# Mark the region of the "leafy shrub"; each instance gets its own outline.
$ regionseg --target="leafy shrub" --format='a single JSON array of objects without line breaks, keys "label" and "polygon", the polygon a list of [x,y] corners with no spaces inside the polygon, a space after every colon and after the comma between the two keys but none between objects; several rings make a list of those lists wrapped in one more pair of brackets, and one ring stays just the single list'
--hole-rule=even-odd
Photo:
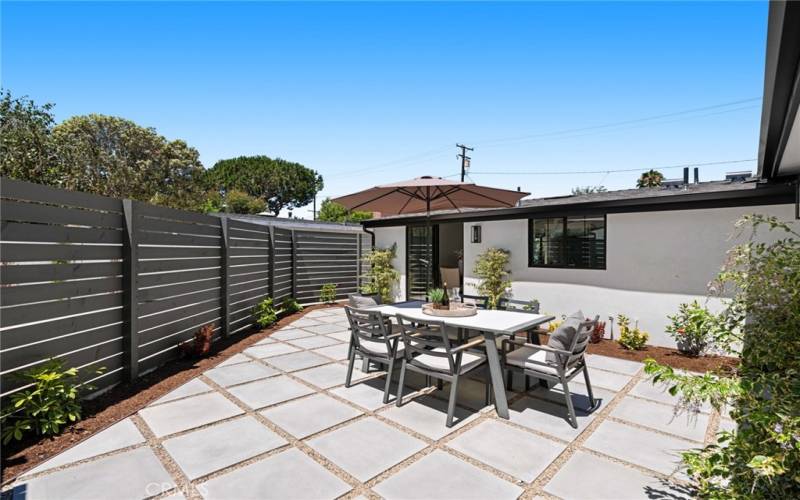
[{"label": "leafy shrub", "polygon": [[696,300],[689,304],[684,303],[680,304],[678,314],[667,317],[672,321],[665,330],[676,340],[679,351],[695,356],[702,353],[708,345],[715,319],[713,314],[709,312],[707,308],[702,307]]},{"label": "leafy shrub", "polygon": [[639,329],[638,326],[631,328],[630,325],[630,319],[626,316],[620,313],[617,318],[620,331],[620,335],[618,341],[625,349],[632,350],[642,350],[649,338],[648,333]]},{"label": "leafy shrub", "polygon": [[379,294],[383,303],[393,303],[393,289],[399,278],[399,274],[393,267],[392,262],[396,256],[396,245],[392,245],[391,247],[383,249],[374,249],[365,255],[364,260],[371,266],[367,274],[367,283],[362,286],[361,291],[365,294]]},{"label": "leafy shrub", "polygon": [[553,320],[548,324],[548,328],[547,329],[549,333],[551,333],[555,331],[563,322],[563,320]]},{"label": "leafy shrub", "polygon": [[[682,457],[702,498],[743,498],[767,499],[800,498],[800,367],[800,250],[800,233],[773,217],[750,215],[737,222],[737,228],[751,227],[750,237],[730,251],[721,273],[709,288],[710,294],[721,295],[728,287],[734,295],[722,299],[725,309],[713,318],[712,339],[716,348],[734,356],[741,347],[740,364],[734,369],[697,375],[678,373],[651,360],[647,360],[646,371],[654,380],[671,383],[670,392],[680,394],[682,406],[710,402],[718,411],[725,405],[732,405],[731,414],[737,425],[737,431],[720,433],[718,437],[720,444],[685,452]],[[755,238],[761,225],[786,236],[767,243],[758,242]]]},{"label": "leafy shrub", "polygon": [[590,343],[599,343],[605,336],[605,329],[606,323],[603,321],[598,321],[595,327],[590,335]]},{"label": "leafy shrub", "polygon": [[507,288],[512,284],[507,278],[511,273],[507,270],[510,258],[510,254],[507,250],[495,248],[490,248],[478,256],[473,270],[475,274],[481,281],[477,288],[480,294],[488,297],[488,307],[496,310],[501,299],[505,297]]},{"label": "leafy shrub", "polygon": [[[32,432],[38,435],[54,435],[59,433],[62,427],[70,422],[77,422],[81,417],[81,406],[79,400],[78,370],[74,368],[65,369],[63,360],[51,359],[43,364],[25,371],[18,377],[23,383],[32,384],[32,387],[19,391],[11,396],[9,407],[3,408],[2,427],[3,445],[13,440],[20,440],[27,434]],[[82,390],[91,390],[92,386],[84,385]],[[104,370],[100,368],[96,373],[100,373]]]},{"label": "leafy shrub", "polygon": [[257,322],[263,329],[273,324],[277,321],[277,312],[274,306],[274,302],[271,297],[267,297],[255,306],[253,313],[256,317]]},{"label": "leafy shrub", "polygon": [[337,286],[335,283],[327,283],[322,285],[319,296],[321,302],[330,303],[334,302],[336,298],[336,294]]},{"label": "leafy shrub", "polygon": [[187,342],[180,344],[180,350],[184,356],[189,356],[202,357],[210,352],[214,328],[212,324],[208,324],[199,328],[195,333],[192,342]]},{"label": "leafy shrub", "polygon": [[530,311],[536,313],[540,310],[540,302],[536,299],[531,299],[527,304],[523,305],[522,309],[526,311]]},{"label": "leafy shrub", "polygon": [[251,196],[244,192],[233,190],[227,193],[225,197],[226,212],[241,214],[257,214],[266,211],[266,202],[262,199]]},{"label": "leafy shrub", "polygon": [[303,306],[299,304],[295,298],[291,297],[285,297],[282,303],[281,308],[284,314],[292,314],[303,310]]},{"label": "leafy shrub", "polygon": [[435,288],[428,290],[428,298],[431,303],[440,305],[444,303],[446,296],[447,296],[445,290],[441,288]]}]

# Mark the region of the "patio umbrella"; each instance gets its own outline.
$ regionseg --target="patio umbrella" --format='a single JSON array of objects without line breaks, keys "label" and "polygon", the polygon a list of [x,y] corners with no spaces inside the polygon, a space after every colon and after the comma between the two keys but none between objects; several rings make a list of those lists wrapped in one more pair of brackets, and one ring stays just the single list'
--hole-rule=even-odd
[{"label": "patio umbrella", "polygon": [[[520,199],[531,193],[481,186],[471,183],[459,182],[431,176],[423,176],[410,180],[377,186],[331,200],[351,210],[379,212],[383,215],[396,215],[418,213],[426,213],[426,228],[430,228],[430,211],[435,210],[453,209],[460,212],[462,208],[508,208],[516,206]],[[426,289],[430,282],[431,250],[430,229],[425,229],[428,236],[427,256]]]}]

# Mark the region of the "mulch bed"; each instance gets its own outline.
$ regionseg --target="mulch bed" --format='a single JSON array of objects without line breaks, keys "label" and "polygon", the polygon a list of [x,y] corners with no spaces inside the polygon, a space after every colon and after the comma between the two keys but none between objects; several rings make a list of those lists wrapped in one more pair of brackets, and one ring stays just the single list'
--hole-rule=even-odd
[{"label": "mulch bed", "polygon": [[130,416],[157,399],[202,373],[245,349],[279,329],[296,320],[306,312],[339,305],[318,305],[306,307],[303,312],[284,317],[271,327],[245,336],[237,335],[214,343],[208,356],[201,359],[177,359],[129,383],[120,384],[95,398],[83,402],[83,420],[65,428],[62,433],[54,437],[43,437],[32,435],[20,441],[13,441],[2,447],[2,485],[7,484],[26,471],[113,424]]},{"label": "mulch bed", "polygon": [[[340,305],[318,305],[305,308],[303,312],[284,317],[271,327],[244,337],[236,336],[213,343],[210,356],[200,359],[177,359],[129,383],[121,384],[93,399],[83,402],[83,420],[65,428],[59,436],[50,437],[31,436],[21,441],[14,441],[3,447],[2,460],[2,485],[7,484],[26,471],[113,424],[134,414],[149,404],[209,369],[247,348],[310,311]],[[589,344],[589,353],[637,361],[652,358],[673,368],[701,372],[736,366],[738,359],[716,356],[693,357],[685,355],[674,349],[650,346],[640,351],[629,351],[623,348],[615,341],[605,339],[596,344]],[[548,334],[540,334],[541,344],[547,344]]]}]

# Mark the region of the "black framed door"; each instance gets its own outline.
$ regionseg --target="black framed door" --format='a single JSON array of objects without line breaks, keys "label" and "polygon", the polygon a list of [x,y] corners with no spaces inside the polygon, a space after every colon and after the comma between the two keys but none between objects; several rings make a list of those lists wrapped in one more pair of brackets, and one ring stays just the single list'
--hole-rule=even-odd
[{"label": "black framed door", "polygon": [[407,300],[425,300],[429,286],[434,286],[436,273],[438,266],[438,225],[409,225],[406,229],[406,267],[407,271],[406,290]]}]

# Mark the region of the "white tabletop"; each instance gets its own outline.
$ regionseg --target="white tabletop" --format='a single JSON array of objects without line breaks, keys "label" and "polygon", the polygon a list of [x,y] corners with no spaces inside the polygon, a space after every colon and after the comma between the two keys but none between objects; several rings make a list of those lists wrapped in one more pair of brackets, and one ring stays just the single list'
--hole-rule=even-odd
[{"label": "white tabletop", "polygon": [[494,310],[478,309],[476,315],[464,317],[442,317],[429,315],[422,312],[421,302],[417,301],[387,305],[373,306],[368,309],[380,311],[384,315],[393,317],[398,315],[422,321],[441,321],[449,326],[480,331],[486,331],[501,334],[512,334],[519,331],[524,331],[555,319],[553,316],[506,310]]}]

